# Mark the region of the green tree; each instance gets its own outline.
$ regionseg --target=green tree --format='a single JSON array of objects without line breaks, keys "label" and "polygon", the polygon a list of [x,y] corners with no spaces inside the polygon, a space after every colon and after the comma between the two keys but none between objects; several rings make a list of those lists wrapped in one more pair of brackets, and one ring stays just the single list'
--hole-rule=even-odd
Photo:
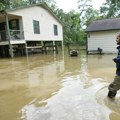
[{"label": "green tree", "polygon": [[55,1],[53,0],[26,0],[29,4],[33,4],[45,2],[46,3],[49,5],[55,4]]},{"label": "green tree", "polygon": [[0,10],[2,10],[8,8],[9,8],[10,2],[9,0],[0,0]]},{"label": "green tree", "polygon": [[93,0],[78,0],[78,6],[80,18],[80,21],[81,29],[84,24],[84,17],[86,14],[87,9],[91,8],[92,7],[91,2]]},{"label": "green tree", "polygon": [[103,17],[106,18],[120,17],[120,1],[118,0],[106,0],[106,3],[105,3],[101,6],[100,11]]},{"label": "green tree", "polygon": [[97,10],[95,10],[91,7],[87,9],[85,14],[86,15],[82,16],[82,20],[83,28],[86,28],[89,24],[95,20],[100,19],[102,18],[99,16],[99,11]]},{"label": "green tree", "polygon": [[63,35],[64,39],[64,44],[68,45],[69,44],[79,44],[80,42],[80,18],[79,13],[75,12],[76,11],[71,11],[67,13],[64,13],[62,9],[57,9],[56,11],[56,15],[61,19],[64,25],[63,30],[64,30],[63,33],[64,37]]},{"label": "green tree", "polygon": [[44,2],[51,6],[51,5],[55,3],[55,1],[53,0],[0,0],[0,9],[2,10],[3,9],[16,8],[21,6],[25,6],[33,4],[41,3]]}]

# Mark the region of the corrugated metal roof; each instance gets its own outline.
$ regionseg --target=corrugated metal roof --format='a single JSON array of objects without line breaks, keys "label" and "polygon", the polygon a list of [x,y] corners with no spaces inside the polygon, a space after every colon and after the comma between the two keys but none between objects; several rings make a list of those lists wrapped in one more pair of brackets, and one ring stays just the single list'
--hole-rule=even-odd
[{"label": "corrugated metal roof", "polygon": [[93,22],[87,27],[86,32],[100,31],[114,30],[120,30],[120,18],[111,18],[113,19],[109,19],[97,20]]}]

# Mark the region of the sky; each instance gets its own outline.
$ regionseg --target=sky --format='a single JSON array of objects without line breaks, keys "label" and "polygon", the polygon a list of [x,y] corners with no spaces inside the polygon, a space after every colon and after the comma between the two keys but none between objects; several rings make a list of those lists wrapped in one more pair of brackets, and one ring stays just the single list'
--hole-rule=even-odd
[{"label": "sky", "polygon": [[[64,11],[65,12],[69,12],[69,11],[74,9],[75,11],[79,10],[76,8],[78,8],[78,4],[77,1],[79,0],[55,0],[57,4],[58,8],[62,8]],[[92,2],[94,9],[99,9],[102,4],[103,2],[104,4],[105,0],[92,0]]]}]

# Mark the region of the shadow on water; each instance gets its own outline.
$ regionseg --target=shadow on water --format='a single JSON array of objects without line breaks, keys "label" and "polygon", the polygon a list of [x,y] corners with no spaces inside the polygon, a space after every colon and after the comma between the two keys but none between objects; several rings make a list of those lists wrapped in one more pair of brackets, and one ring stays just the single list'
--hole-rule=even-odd
[{"label": "shadow on water", "polygon": [[16,119],[23,120],[119,120],[120,112],[120,95],[119,91],[116,100],[112,101],[106,97],[108,91],[107,88],[109,83],[113,80],[115,71],[115,67],[112,61],[113,55],[86,55],[85,51],[81,51],[78,57],[70,57],[67,53],[55,55],[51,54],[45,55],[35,55],[27,57],[16,58],[12,59],[4,59],[0,60],[0,83],[1,81],[0,88],[0,119],[3,120],[18,120]]}]

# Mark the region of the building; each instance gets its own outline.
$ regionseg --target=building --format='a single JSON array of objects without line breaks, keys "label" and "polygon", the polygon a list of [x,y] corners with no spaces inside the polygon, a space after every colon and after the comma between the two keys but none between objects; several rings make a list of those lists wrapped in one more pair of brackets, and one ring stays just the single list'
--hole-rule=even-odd
[{"label": "building", "polygon": [[45,3],[40,3],[42,4],[35,4],[30,6],[7,10],[0,11],[0,56],[8,56],[10,55],[12,57],[18,54],[26,55],[27,54],[29,50],[38,49],[42,49],[44,43],[48,42],[52,42],[53,46],[55,45],[57,41],[61,43],[61,44],[63,48],[63,25],[59,18],[55,15],[52,11]]},{"label": "building", "polygon": [[117,33],[120,32],[120,18],[115,18],[111,19],[106,19],[93,21],[87,28],[86,30],[87,34],[87,51],[93,51],[99,49],[97,48],[101,48],[103,51],[103,53],[116,53],[116,46],[117,46],[115,41]]}]

